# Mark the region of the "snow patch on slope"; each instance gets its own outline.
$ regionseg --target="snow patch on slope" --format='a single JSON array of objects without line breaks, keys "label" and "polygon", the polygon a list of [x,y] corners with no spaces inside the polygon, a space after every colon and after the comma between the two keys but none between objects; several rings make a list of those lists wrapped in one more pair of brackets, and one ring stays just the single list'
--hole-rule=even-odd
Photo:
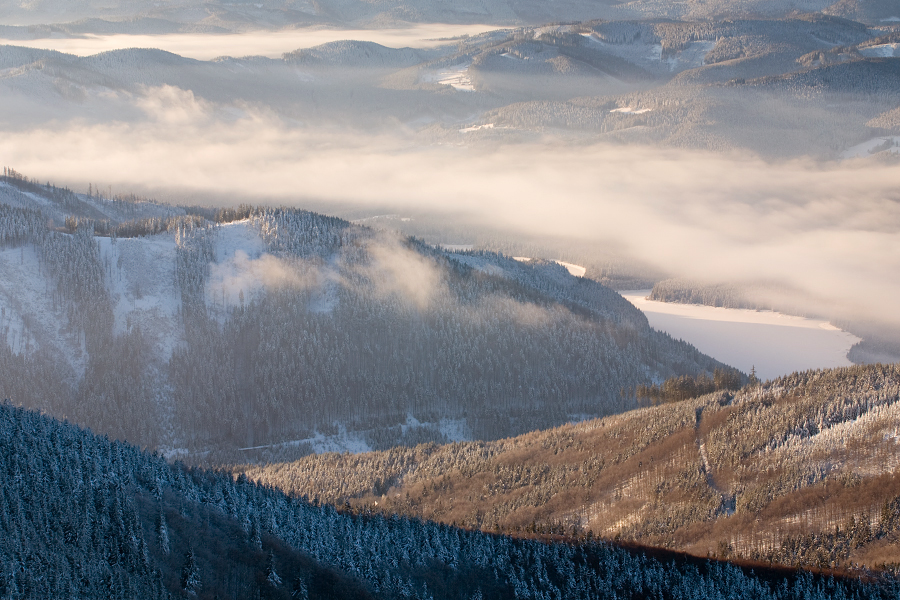
[{"label": "snow patch on slope", "polygon": [[566,262],[559,260],[553,260],[558,264],[566,268],[571,275],[577,277],[583,277],[586,272],[586,268],[582,266]]},{"label": "snow patch on slope", "polygon": [[0,329],[6,332],[6,343],[16,352],[29,353],[40,347],[63,359],[79,377],[84,372],[87,356],[79,336],[65,328],[66,318],[61,308],[55,307],[52,299],[53,289],[52,284],[43,274],[36,248],[30,245],[0,250]]},{"label": "snow patch on slope", "polygon": [[172,234],[160,234],[153,236],[130,238],[96,238],[100,246],[101,260],[106,269],[107,285],[114,308],[116,333],[120,334],[136,326],[140,327],[142,333],[151,343],[155,356],[163,362],[168,361],[174,349],[183,337],[179,317],[180,298],[175,284],[174,273],[176,245]]},{"label": "snow patch on slope", "polygon": [[631,107],[623,107],[610,110],[610,113],[635,114],[643,114],[651,111],[653,109],[646,108],[642,108],[638,109]]},{"label": "snow patch on slope", "polygon": [[[553,262],[562,266],[565,267],[569,274],[575,277],[583,277],[586,273],[586,268],[579,265],[554,259]],[[534,259],[527,257],[516,256],[518,257],[511,257],[518,262],[528,262]]]},{"label": "snow patch on slope", "polygon": [[869,57],[881,57],[885,58],[900,57],[900,43],[889,43],[862,48],[858,51],[864,56]]},{"label": "snow patch on slope", "polygon": [[845,150],[840,157],[844,159],[857,158],[863,158],[883,151],[887,151],[893,153],[900,153],[900,136],[889,136],[873,138]]},{"label": "snow patch on slope", "polygon": [[436,73],[427,73],[422,76],[422,80],[426,82],[437,83],[444,85],[448,85],[456,90],[474,92],[474,86],[468,73],[469,63],[464,64],[451,66],[443,70]]}]

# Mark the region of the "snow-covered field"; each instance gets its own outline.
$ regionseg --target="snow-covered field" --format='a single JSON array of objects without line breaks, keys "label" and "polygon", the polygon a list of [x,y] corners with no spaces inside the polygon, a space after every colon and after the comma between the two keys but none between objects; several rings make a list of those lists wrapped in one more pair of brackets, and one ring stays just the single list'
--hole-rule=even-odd
[{"label": "snow-covered field", "polygon": [[448,85],[458,90],[465,91],[475,91],[473,84],[469,76],[468,71],[469,63],[451,66],[441,71],[423,75],[423,81]]},{"label": "snow-covered field", "polygon": [[603,42],[596,34],[588,33],[582,33],[583,38],[606,51],[658,73],[672,73],[700,67],[705,64],[705,56],[716,46],[714,41],[693,41],[685,49],[663,59],[661,44],[648,44],[638,40],[634,42],[621,44]]},{"label": "snow-covered field", "polygon": [[[687,48],[679,52],[674,56],[665,59],[670,71],[679,71],[699,67],[705,64],[705,56],[715,47],[715,42],[711,41],[696,41],[690,43]],[[662,52],[662,48],[659,44],[658,49],[660,57]],[[653,50],[656,51],[656,46]]]},{"label": "snow-covered field", "polygon": [[108,267],[107,282],[115,313],[116,329],[119,334],[135,325],[141,327],[142,333],[150,339],[157,357],[163,362],[168,360],[182,336],[179,316],[180,300],[174,283],[173,268],[175,257],[175,239],[170,233],[144,237],[111,239],[107,237],[97,237],[102,259]]},{"label": "snow-covered field", "polygon": [[105,35],[91,35],[75,38],[43,38],[31,40],[12,40],[0,38],[0,45],[12,45],[55,50],[81,56],[87,56],[111,50],[130,48],[156,48],[199,60],[208,60],[221,56],[265,56],[271,58],[279,58],[286,52],[341,40],[370,41],[394,48],[408,47],[417,48],[428,48],[448,43],[447,39],[467,35],[475,35],[488,31],[497,30],[496,26],[478,25],[420,24],[408,28],[359,30],[339,29],[302,29],[279,31],[259,31],[236,34],[225,34]]},{"label": "snow-covered field", "polygon": [[50,351],[62,358],[71,366],[74,373],[79,375],[84,371],[86,356],[79,336],[64,326],[65,320],[64,310],[52,301],[52,285],[44,275],[36,249],[32,246],[23,246],[18,248],[8,248],[0,250],[0,337],[14,352],[26,354],[40,348]]},{"label": "snow-covered field", "polygon": [[854,146],[843,152],[841,156],[845,159],[867,157],[878,152],[887,151],[894,153],[900,153],[900,136],[884,136],[870,139]]},{"label": "snow-covered field", "polygon": [[776,312],[721,308],[651,301],[646,299],[651,290],[621,291],[623,296],[646,314],[651,326],[690,343],[706,354],[748,373],[754,366],[760,379],[769,379],[796,371],[809,369],[846,366],[851,364],[846,355],[851,346],[860,340],[855,336],[841,330],[824,321],[785,315]]},{"label": "snow-covered field", "polygon": [[652,110],[648,108],[642,108],[638,109],[631,107],[623,107],[610,110],[610,113],[636,114],[643,114]]},{"label": "snow-covered field", "polygon": [[[586,268],[582,266],[555,259],[552,261],[566,268],[571,275],[577,277],[583,277],[586,272]],[[532,257],[523,257],[517,256],[512,259],[522,262],[531,261]]]},{"label": "snow-covered field", "polygon": [[582,266],[558,260],[555,260],[556,263],[564,267],[568,270],[570,274],[576,277],[583,277],[586,272],[586,268]]},{"label": "snow-covered field", "polygon": [[867,57],[883,57],[887,58],[894,57],[900,57],[900,43],[890,43],[888,44],[884,44],[862,48],[860,50],[860,54]]},{"label": "snow-covered field", "polygon": [[468,133],[485,129],[494,129],[495,126],[493,122],[488,124],[472,126],[465,128],[459,130],[460,133]]}]

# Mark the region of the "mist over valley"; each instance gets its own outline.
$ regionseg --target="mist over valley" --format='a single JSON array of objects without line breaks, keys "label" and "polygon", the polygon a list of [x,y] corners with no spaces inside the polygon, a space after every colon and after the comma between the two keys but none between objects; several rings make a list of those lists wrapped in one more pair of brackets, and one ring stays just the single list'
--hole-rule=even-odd
[{"label": "mist over valley", "polygon": [[14,598],[557,598],[896,597],[900,541],[896,408],[900,347],[900,10],[892,0],[536,3],[525,0],[444,3],[433,0],[205,2],[0,1],[0,395],[0,442],[8,483],[0,489],[0,596]]}]

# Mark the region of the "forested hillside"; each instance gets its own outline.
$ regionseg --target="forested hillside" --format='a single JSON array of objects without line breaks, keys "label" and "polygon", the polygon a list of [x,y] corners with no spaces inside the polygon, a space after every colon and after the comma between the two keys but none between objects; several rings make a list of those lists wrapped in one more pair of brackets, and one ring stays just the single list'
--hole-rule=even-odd
[{"label": "forested hillside", "polygon": [[184,33],[224,33],[250,30],[292,27],[399,26],[410,23],[488,23],[497,25],[538,24],[554,20],[566,22],[594,18],[616,18],[714,19],[728,14],[776,17],[805,12],[819,12],[876,23],[897,16],[897,6],[890,0],[719,0],[708,1],[691,0],[675,3],[656,0],[611,1],[599,3],[582,0],[567,0],[549,6],[521,0],[466,0],[451,5],[420,0],[392,0],[376,3],[329,0],[317,2],[306,0],[267,0],[251,3],[226,1],[168,0],[149,5],[126,0],[110,0],[101,4],[87,0],[36,0],[26,3],[7,0],[0,5],[6,16],[0,23],[48,23],[39,27],[9,28],[20,35],[59,35],[137,33],[149,34]]},{"label": "forested hillside", "polygon": [[836,580],[798,572],[743,569],[724,563],[653,557],[605,544],[544,543],[464,530],[421,520],[340,513],[333,508],[290,498],[281,492],[220,473],[187,468],[39,414],[4,404],[0,406],[0,470],[4,477],[0,498],[0,596],[11,599],[42,598],[121,599],[129,598],[272,599],[366,598],[381,599],[566,599],[635,597],[651,599],[799,598],[892,598],[899,592],[895,580]]},{"label": "forested hillside", "polygon": [[900,483],[896,470],[900,457],[897,426],[900,407],[900,365],[874,365],[798,373],[734,392],[723,391],[697,398],[498,441],[434,445],[357,455],[321,455],[286,464],[242,469],[249,477],[292,493],[369,512],[397,513],[490,531],[584,540],[585,536],[665,547],[697,555],[826,568],[864,566],[870,569],[896,571],[900,562]]},{"label": "forested hillside", "polygon": [[152,447],[191,453],[215,449],[214,456],[249,447],[255,454],[228,454],[230,461],[249,456],[300,456],[333,441],[358,449],[461,439],[494,439],[568,421],[616,413],[636,406],[635,389],[677,375],[709,374],[723,366],[688,345],[651,329],[642,313],[610,289],[590,280],[572,277],[561,265],[545,261],[520,262],[491,252],[450,253],[412,239],[302,210],[242,207],[224,210],[170,207],[138,199],[86,196],[30,181],[11,170],[0,184],[0,267],[4,275],[1,293],[4,344],[0,345],[0,392],[15,403],[67,417],[113,437]]}]

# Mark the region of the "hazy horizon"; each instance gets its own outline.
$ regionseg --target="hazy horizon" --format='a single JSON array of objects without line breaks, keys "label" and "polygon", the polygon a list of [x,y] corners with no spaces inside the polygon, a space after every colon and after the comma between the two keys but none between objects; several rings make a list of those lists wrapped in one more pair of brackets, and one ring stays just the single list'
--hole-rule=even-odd
[{"label": "hazy horizon", "polygon": [[457,42],[452,38],[475,35],[501,28],[489,25],[464,25],[429,23],[382,29],[347,29],[332,27],[315,27],[273,31],[267,30],[233,33],[112,34],[87,34],[69,37],[47,37],[32,39],[16,39],[0,37],[0,44],[57,51],[83,57],[110,51],[135,48],[159,49],[188,58],[206,61],[225,56],[232,57],[262,56],[274,59],[294,50],[308,48],[331,42],[347,40],[374,42],[392,48],[428,48]]}]

